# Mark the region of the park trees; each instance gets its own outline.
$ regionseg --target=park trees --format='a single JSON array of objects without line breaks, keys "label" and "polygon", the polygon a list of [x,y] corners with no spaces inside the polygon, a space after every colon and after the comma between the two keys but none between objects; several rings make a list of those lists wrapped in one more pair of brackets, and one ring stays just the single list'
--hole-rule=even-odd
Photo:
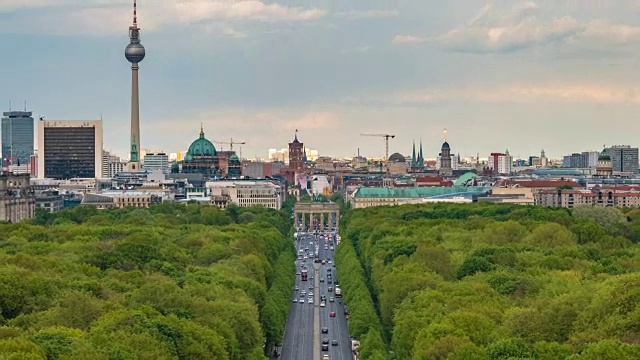
[{"label": "park trees", "polygon": [[231,360],[262,359],[264,339],[275,343],[281,339],[290,299],[289,293],[296,273],[291,269],[295,255],[289,237],[291,218],[277,211],[263,208],[247,209],[238,207],[229,213],[211,206],[162,204],[148,209],[123,209],[103,211],[83,207],[54,214],[39,213],[31,222],[0,225],[0,357],[27,359],[132,359],[136,358],[171,359],[227,359]]},{"label": "park trees", "polygon": [[[343,245],[336,258],[345,292],[345,302],[350,306],[352,319],[365,316],[373,324],[380,324],[382,339],[398,359],[495,359],[520,358],[543,359],[584,359],[607,358],[634,358],[640,349],[639,317],[640,309],[640,246],[637,239],[640,232],[640,215],[633,211],[624,215],[620,210],[611,208],[577,208],[573,210],[478,203],[461,205],[453,204],[411,205],[350,210],[342,227]],[[383,346],[376,342],[376,326],[363,327],[359,321],[350,324],[354,335],[360,339],[363,353],[375,356]],[[363,299],[371,299],[373,306],[363,306]]]}]

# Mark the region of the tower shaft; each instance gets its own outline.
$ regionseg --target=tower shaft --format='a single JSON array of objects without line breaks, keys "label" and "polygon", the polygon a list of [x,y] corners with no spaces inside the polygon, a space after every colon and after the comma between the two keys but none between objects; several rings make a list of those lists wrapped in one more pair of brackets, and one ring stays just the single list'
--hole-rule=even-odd
[{"label": "tower shaft", "polygon": [[137,63],[133,63],[131,67],[132,71],[132,81],[131,104],[131,139],[130,143],[131,149],[130,159],[131,163],[131,170],[140,170],[140,131],[139,108],[139,96],[138,73],[139,68]]}]

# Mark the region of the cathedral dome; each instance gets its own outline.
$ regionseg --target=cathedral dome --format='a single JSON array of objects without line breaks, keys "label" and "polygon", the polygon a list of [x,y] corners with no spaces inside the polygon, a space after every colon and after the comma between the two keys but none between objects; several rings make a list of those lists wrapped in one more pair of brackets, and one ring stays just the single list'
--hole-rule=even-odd
[{"label": "cathedral dome", "polygon": [[607,149],[603,149],[603,150],[600,154],[598,158],[598,161],[610,161],[611,159],[609,154],[608,153]]},{"label": "cathedral dome", "polygon": [[194,156],[203,157],[210,157],[217,156],[217,151],[215,147],[209,140],[204,137],[204,132],[202,128],[201,129],[200,134],[198,139],[197,139],[191,144],[185,157],[185,161],[190,161]]},{"label": "cathedral dome", "polygon": [[398,153],[394,153],[389,157],[388,161],[393,162],[398,162],[402,163],[406,162],[406,159],[402,154]]},{"label": "cathedral dome", "polygon": [[450,149],[450,144],[449,146],[448,142],[445,141],[442,145],[442,149]]}]

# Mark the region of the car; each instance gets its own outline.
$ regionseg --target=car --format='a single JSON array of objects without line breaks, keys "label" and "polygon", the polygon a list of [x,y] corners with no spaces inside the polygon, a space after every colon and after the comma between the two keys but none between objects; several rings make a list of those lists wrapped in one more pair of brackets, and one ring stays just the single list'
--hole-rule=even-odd
[{"label": "car", "polygon": [[333,290],[333,288],[332,287],[328,287],[327,291],[328,289],[328,292],[332,292]]},{"label": "car", "polygon": [[332,264],[332,261],[330,260],[327,262],[330,264]]},{"label": "car", "polygon": [[334,312],[330,312],[329,316],[332,317],[336,317],[336,313]]},{"label": "car", "polygon": [[326,305],[324,301],[323,300],[320,304],[320,307],[325,307]]},{"label": "car", "polygon": [[293,303],[297,303],[298,302],[296,298],[293,298]]},{"label": "car", "polygon": [[334,251],[332,250],[334,250],[334,246],[330,246],[330,250]]},{"label": "car", "polygon": [[[328,344],[322,344],[322,351],[328,351],[329,347]],[[324,356],[323,359],[328,359],[328,357],[325,358]]]},{"label": "car", "polygon": [[329,360],[329,356],[326,354],[324,354],[322,360]]},{"label": "car", "polygon": [[326,264],[326,261],[324,260],[322,260],[321,264],[324,265]]},{"label": "car", "polygon": [[322,341],[323,344],[328,344],[329,343],[329,339],[328,338],[324,338]]},{"label": "car", "polygon": [[312,304],[313,302],[313,298],[309,298],[308,301],[309,304]]},{"label": "car", "polygon": [[328,332],[328,328],[326,327],[322,327],[322,332],[323,334],[327,334]]},{"label": "car", "polygon": [[325,281],[324,278],[320,278],[320,282],[323,283]]},{"label": "car", "polygon": [[328,281],[328,284],[332,284],[332,280],[330,278]]},{"label": "car", "polygon": [[327,271],[328,272],[330,273],[332,270],[331,268],[328,268]]},{"label": "car", "polygon": [[298,277],[301,273],[300,272],[296,272],[296,274]]},{"label": "car", "polygon": [[295,288],[295,291],[299,291],[299,286],[295,286],[294,290]]},{"label": "car", "polygon": [[337,346],[338,345],[338,341],[335,339],[333,340],[332,341],[332,346]]},{"label": "car", "polygon": [[330,302],[334,302],[334,297],[333,296],[329,298],[329,300]]}]

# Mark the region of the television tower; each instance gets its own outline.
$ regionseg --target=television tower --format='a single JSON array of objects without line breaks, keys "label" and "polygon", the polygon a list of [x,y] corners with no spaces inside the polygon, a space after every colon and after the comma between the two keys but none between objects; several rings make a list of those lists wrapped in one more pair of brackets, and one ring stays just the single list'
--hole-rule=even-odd
[{"label": "television tower", "polygon": [[131,63],[132,77],[131,110],[131,130],[130,153],[130,171],[140,171],[140,131],[139,108],[138,64],[145,58],[145,49],[140,42],[140,29],[137,24],[137,1],[133,0],[133,24],[129,28],[129,35],[130,41],[125,50],[125,57]]}]

